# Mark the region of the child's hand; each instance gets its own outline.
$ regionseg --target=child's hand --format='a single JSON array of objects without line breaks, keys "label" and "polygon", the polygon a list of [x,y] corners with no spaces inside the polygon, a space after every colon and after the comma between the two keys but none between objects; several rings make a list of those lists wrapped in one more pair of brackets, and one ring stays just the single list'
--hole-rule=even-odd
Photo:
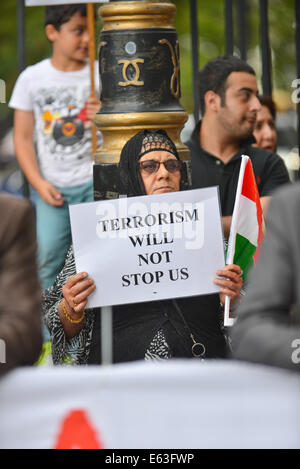
[{"label": "child's hand", "polygon": [[52,185],[52,184],[45,180],[43,180],[40,184],[37,190],[42,199],[51,205],[56,206],[62,206],[64,203],[64,198],[62,197],[62,193]]},{"label": "child's hand", "polygon": [[98,112],[101,106],[101,101],[93,94],[92,94],[86,103],[86,112],[87,118],[91,121],[93,121],[97,112]]}]

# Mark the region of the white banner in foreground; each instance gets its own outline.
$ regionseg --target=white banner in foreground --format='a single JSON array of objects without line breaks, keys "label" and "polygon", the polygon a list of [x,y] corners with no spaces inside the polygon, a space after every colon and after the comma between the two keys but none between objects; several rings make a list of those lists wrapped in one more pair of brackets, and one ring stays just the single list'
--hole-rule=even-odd
[{"label": "white banner in foreground", "polygon": [[218,192],[218,187],[207,188],[180,192],[93,202],[70,206],[70,213],[75,259],[77,272],[86,271],[95,281],[96,289],[89,298],[88,307],[106,306],[197,295],[215,293],[220,290],[213,282],[217,270],[224,266],[224,258],[223,241]]},{"label": "white banner in foreground", "polygon": [[95,0],[89,0],[89,2],[85,2],[82,0],[32,0],[25,0],[25,5],[28,6],[46,6],[46,5],[50,6],[54,5],[65,4],[94,3],[105,3],[110,1],[108,0],[103,0],[99,1]]},{"label": "white banner in foreground", "polygon": [[[195,360],[168,360],[158,363],[137,362],[103,367],[66,367],[19,369],[0,379],[0,448],[125,448],[129,449],[162,448],[300,448],[300,403],[299,396],[300,378],[297,373],[282,371],[272,367],[266,367],[227,360],[209,360],[202,362]],[[196,460],[188,461],[186,453],[194,453],[190,450],[181,454],[187,462],[203,463],[203,455],[195,455]],[[112,462],[109,454],[104,462]]]}]

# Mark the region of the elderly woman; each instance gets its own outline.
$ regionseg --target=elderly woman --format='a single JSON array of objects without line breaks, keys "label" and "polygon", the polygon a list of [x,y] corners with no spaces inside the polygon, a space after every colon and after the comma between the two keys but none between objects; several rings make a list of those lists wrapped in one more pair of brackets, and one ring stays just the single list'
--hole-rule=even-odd
[{"label": "elderly woman", "polygon": [[[238,296],[242,285],[240,266],[228,265],[216,272],[215,283],[220,286],[220,295],[216,294],[122,305],[113,307],[113,359],[115,363],[143,359],[163,359],[175,357],[186,357],[217,358],[226,357],[227,347],[222,326],[222,312],[220,303],[223,304],[225,294],[234,302]],[[44,312],[52,341],[53,360],[56,365],[69,361],[79,364],[94,364],[101,363],[100,328],[100,308],[86,309],[88,298],[95,288],[94,280],[85,272],[76,273],[72,247],[68,254],[64,268],[57,278],[55,284],[44,293]],[[146,195],[180,191],[182,179],[182,165],[175,146],[164,130],[150,131],[145,130],[138,133],[125,144],[121,153],[119,167],[120,179],[128,196]]]}]

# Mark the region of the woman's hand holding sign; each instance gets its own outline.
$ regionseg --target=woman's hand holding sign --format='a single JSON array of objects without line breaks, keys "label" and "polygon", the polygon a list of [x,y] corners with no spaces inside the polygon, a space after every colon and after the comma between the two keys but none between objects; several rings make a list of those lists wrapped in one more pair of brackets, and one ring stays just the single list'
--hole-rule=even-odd
[{"label": "woman's hand holding sign", "polygon": [[230,264],[223,267],[223,269],[216,272],[218,276],[223,278],[215,278],[214,281],[215,284],[220,286],[220,301],[223,306],[225,303],[225,296],[229,297],[232,304],[236,301],[239,296],[243,284],[242,273],[241,269],[238,265]]},{"label": "woman's hand holding sign", "polygon": [[59,306],[59,312],[60,318],[64,325],[67,336],[71,337],[77,334],[82,327],[85,313],[85,308],[90,294],[94,291],[96,287],[93,279],[90,278],[86,272],[81,272],[70,277],[62,288],[63,298]]}]

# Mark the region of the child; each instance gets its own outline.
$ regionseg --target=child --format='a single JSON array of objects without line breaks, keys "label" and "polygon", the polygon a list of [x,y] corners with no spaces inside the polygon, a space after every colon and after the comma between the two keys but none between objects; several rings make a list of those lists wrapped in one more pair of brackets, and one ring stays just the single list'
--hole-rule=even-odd
[{"label": "child", "polygon": [[[45,32],[52,45],[52,56],[26,69],[18,78],[9,105],[15,109],[14,130],[15,151],[20,165],[28,181],[36,190],[38,194],[36,204],[39,269],[41,283],[43,288],[51,286],[61,269],[71,242],[71,237],[68,204],[93,201],[91,122],[100,107],[100,101],[94,96],[90,96],[90,84],[89,67],[87,59],[89,35],[87,29],[86,4],[46,6],[45,23]],[[97,62],[95,62],[95,88],[100,91]],[[35,149],[34,134],[37,145]]]}]

